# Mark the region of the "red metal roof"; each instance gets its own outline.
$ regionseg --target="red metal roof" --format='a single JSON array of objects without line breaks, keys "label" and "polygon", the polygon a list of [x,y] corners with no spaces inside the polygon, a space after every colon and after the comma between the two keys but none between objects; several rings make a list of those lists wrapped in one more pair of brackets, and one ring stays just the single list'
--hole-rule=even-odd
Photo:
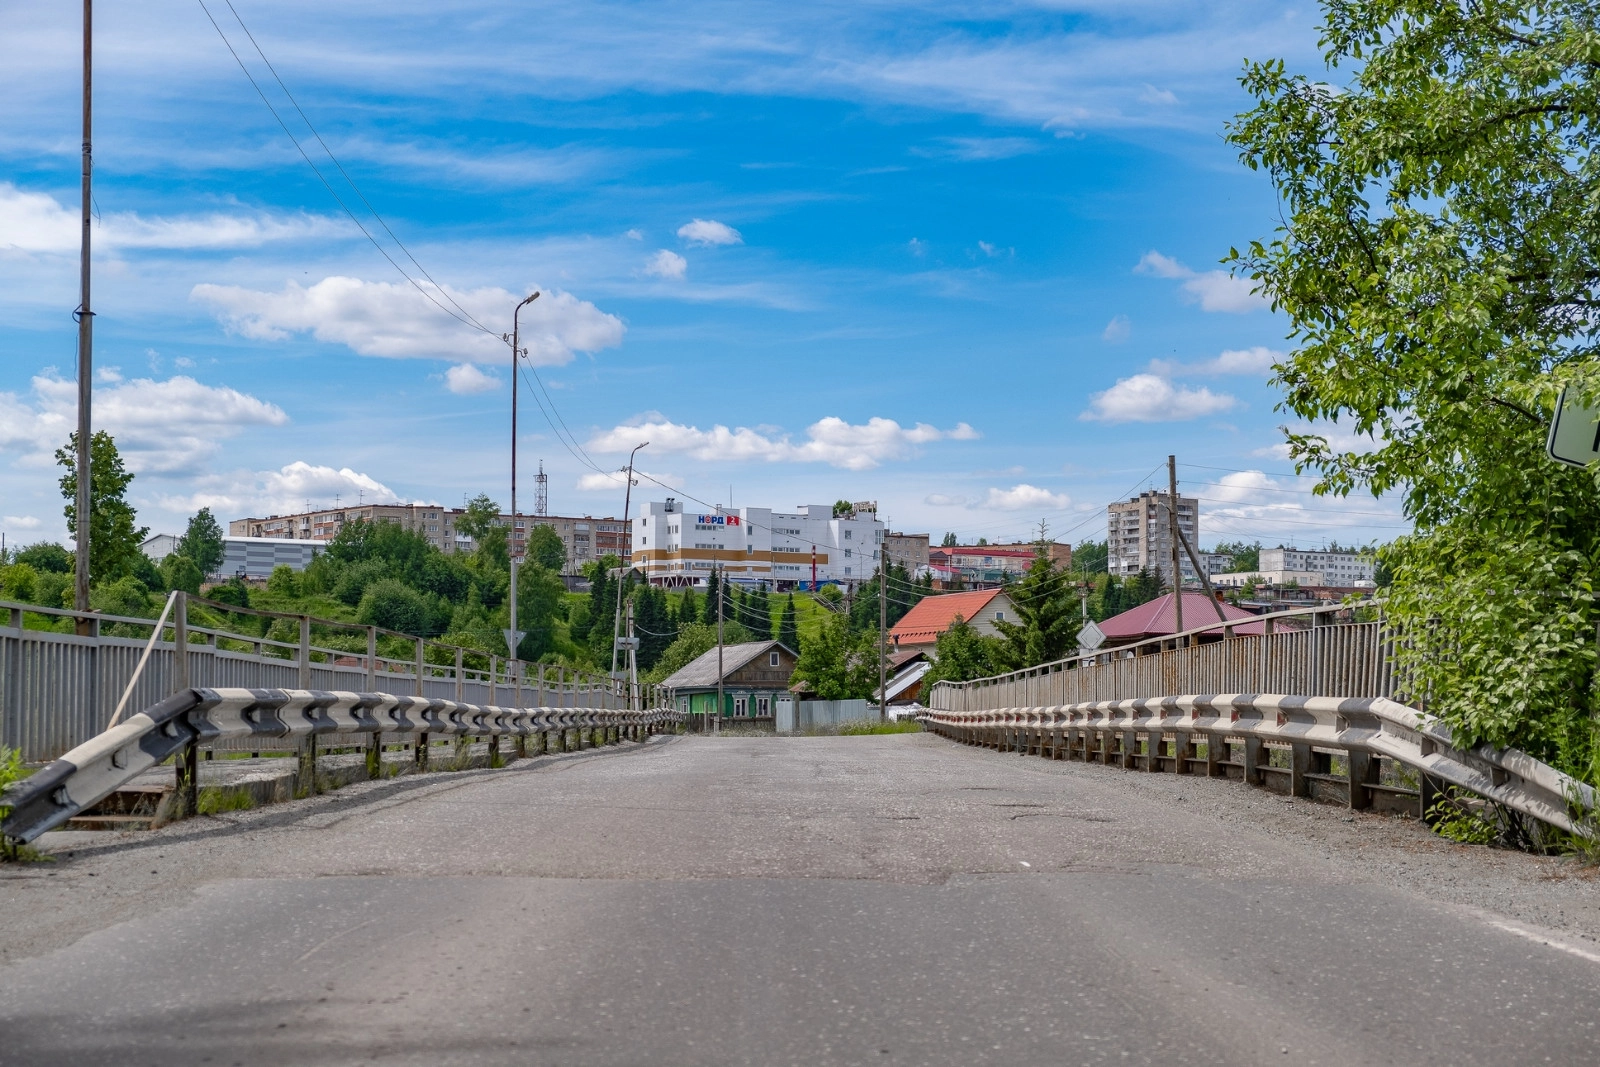
[{"label": "red metal roof", "polygon": [[[1174,615],[1173,594],[1169,593],[1096,624],[1109,640],[1124,642],[1178,632]],[[1182,603],[1185,629],[1195,629],[1213,622],[1219,629],[1222,623],[1217,620],[1217,612],[1210,599],[1203,593],[1184,592]],[[1250,620],[1255,618],[1252,614],[1225,602],[1218,602],[1229,623],[1237,619]],[[1235,634],[1260,634],[1264,632],[1265,623],[1257,621],[1234,626]]]},{"label": "red metal roof", "polygon": [[996,597],[1004,593],[999,589],[987,589],[924,597],[889,632],[896,641],[911,644],[929,644],[952,626],[957,615],[969,621]]}]

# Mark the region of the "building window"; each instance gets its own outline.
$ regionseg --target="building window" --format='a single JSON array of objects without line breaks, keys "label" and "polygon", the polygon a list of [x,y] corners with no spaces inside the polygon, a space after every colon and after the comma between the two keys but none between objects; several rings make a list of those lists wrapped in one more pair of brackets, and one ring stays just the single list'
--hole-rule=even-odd
[{"label": "building window", "polygon": [[848,539],[852,539],[853,534],[852,530],[848,528],[844,530],[844,538],[848,540]]},{"label": "building window", "polygon": [[746,698],[737,696],[734,700],[734,715],[737,717],[747,717],[747,709]]},{"label": "building window", "polygon": [[776,667],[780,667],[780,653],[776,650],[772,650],[769,655],[769,666]]},{"label": "building window", "polygon": [[997,611],[995,614],[995,619],[998,621],[1005,621],[1005,616],[1003,611]]},{"label": "building window", "polygon": [[761,697],[758,701],[758,716],[765,717],[770,714],[769,698],[765,697]]}]

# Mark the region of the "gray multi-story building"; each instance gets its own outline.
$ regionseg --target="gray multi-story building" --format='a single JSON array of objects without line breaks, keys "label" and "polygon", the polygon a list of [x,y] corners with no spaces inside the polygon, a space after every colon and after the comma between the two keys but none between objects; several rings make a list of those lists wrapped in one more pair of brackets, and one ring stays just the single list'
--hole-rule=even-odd
[{"label": "gray multi-story building", "polygon": [[1260,549],[1259,570],[1263,572],[1316,572],[1322,579],[1316,584],[1335,587],[1349,587],[1358,582],[1372,582],[1375,578],[1375,562],[1371,557],[1350,551],[1324,551],[1280,548]]},{"label": "gray multi-story building", "polygon": [[[1127,501],[1110,504],[1107,508],[1107,566],[1110,574],[1126,576],[1147,569],[1164,583],[1171,584],[1172,537],[1168,507],[1170,495],[1164,492],[1147,491]],[[1177,500],[1178,525],[1192,547],[1199,544],[1199,499],[1180,495]],[[1179,545],[1179,572],[1182,580],[1197,580],[1192,563]]]}]

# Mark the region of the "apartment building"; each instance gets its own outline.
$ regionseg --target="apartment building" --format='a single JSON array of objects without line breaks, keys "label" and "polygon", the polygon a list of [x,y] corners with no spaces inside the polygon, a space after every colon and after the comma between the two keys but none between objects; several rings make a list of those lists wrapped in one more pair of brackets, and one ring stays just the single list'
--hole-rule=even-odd
[{"label": "apartment building", "polygon": [[910,534],[890,531],[885,533],[883,544],[891,565],[900,565],[905,567],[908,572],[917,573],[920,568],[926,568],[929,564],[930,534]]},{"label": "apartment building", "polygon": [[757,507],[708,509],[671,499],[646,503],[632,525],[633,564],[652,584],[676,587],[702,585],[715,567],[737,582],[764,582],[779,590],[811,587],[813,582],[851,585],[871,578],[877,569],[885,531],[874,502],[862,502],[838,516],[831,505],[808,505],[789,512]]},{"label": "apartment building", "polygon": [[1263,572],[1316,572],[1321,579],[1314,584],[1336,587],[1352,587],[1358,582],[1369,582],[1375,580],[1375,561],[1356,552],[1342,551],[1306,551],[1281,548],[1260,549],[1259,570]]},{"label": "apartment building", "polygon": [[[457,523],[465,508],[445,508],[435,504],[389,504],[327,509],[293,514],[231,520],[228,533],[234,537],[295,539],[327,542],[336,536],[348,521],[392,522],[421,534],[444,553],[469,552],[476,546],[471,538],[458,530]],[[628,560],[630,545],[626,523],[616,518],[541,516],[502,514],[496,521],[499,526],[512,527],[510,544],[520,550],[534,526],[549,526],[561,537],[566,553],[565,573],[578,574],[586,563],[609,554]]]},{"label": "apartment building", "polygon": [[[1169,511],[1170,493],[1147,491],[1127,501],[1112,504],[1107,507],[1108,572],[1125,576],[1147,569],[1165,583],[1171,584],[1172,540]],[[1177,499],[1178,526],[1198,554],[1199,532],[1199,499],[1180,495]],[[1193,565],[1179,545],[1179,573],[1183,580],[1198,581]]]}]

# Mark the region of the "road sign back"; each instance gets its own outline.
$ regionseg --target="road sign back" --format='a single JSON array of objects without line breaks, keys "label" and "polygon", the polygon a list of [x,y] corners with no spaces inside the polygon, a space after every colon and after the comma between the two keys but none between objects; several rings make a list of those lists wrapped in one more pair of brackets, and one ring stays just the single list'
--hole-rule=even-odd
[{"label": "road sign back", "polygon": [[1600,458],[1600,409],[1584,407],[1568,399],[1567,390],[1562,390],[1547,441],[1547,455],[1558,462],[1574,466],[1583,467]]}]

